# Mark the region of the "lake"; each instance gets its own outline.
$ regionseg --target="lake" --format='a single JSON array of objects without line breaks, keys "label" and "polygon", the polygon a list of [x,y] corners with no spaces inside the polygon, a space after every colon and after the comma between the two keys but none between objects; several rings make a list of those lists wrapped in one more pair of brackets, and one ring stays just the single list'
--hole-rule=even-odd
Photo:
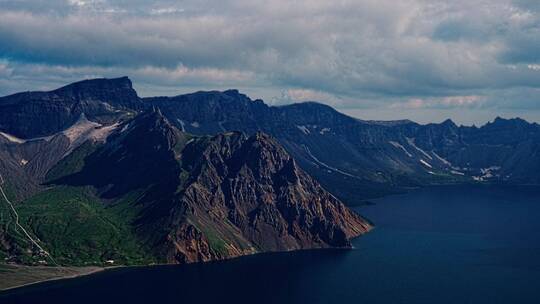
[{"label": "lake", "polygon": [[354,241],[355,250],[321,250],[257,255],[220,262],[182,266],[167,266],[120,268],[77,279],[48,282],[6,292],[0,295],[0,303],[329,303],[540,303],[540,187],[480,186],[447,186],[421,189],[407,194],[391,196],[376,200],[374,205],[367,205],[355,209],[376,224],[377,228]]}]

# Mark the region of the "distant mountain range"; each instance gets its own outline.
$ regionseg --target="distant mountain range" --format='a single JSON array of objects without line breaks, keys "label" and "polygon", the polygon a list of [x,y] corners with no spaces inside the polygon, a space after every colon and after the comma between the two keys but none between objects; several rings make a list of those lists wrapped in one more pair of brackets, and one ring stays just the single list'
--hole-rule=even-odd
[{"label": "distant mountain range", "polygon": [[[98,264],[110,259],[120,263],[141,263],[158,262],[181,263],[219,259],[258,252],[331,247],[349,247],[349,239],[370,230],[371,224],[345,207],[340,200],[351,206],[371,197],[402,191],[407,188],[437,184],[478,182],[540,184],[540,125],[519,119],[497,119],[481,127],[458,126],[449,120],[439,124],[422,125],[409,121],[364,121],[347,116],[326,105],[310,102],[277,107],[268,106],[261,100],[253,100],[235,90],[200,92],[172,97],[139,98],[128,77],[81,81],[50,92],[24,92],[0,98],[0,173],[6,182],[3,187],[17,204],[21,219],[62,264]],[[33,263],[46,258],[29,245],[22,235],[14,230],[12,212],[4,205],[1,209],[0,251],[6,259]]]}]

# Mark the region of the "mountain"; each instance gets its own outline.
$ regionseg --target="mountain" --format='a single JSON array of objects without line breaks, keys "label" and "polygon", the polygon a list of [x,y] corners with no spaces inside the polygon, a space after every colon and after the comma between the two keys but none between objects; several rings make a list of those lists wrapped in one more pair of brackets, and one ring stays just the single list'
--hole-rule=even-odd
[{"label": "mountain", "polygon": [[368,197],[387,193],[391,187],[388,178],[381,177],[378,171],[382,168],[391,166],[381,166],[373,161],[379,154],[369,156],[364,152],[371,152],[364,144],[380,133],[380,127],[362,124],[357,120],[342,114],[327,106],[315,103],[306,103],[280,107],[269,107],[260,100],[252,100],[235,90],[222,92],[201,92],[173,97],[144,98],[144,102],[160,108],[165,116],[179,128],[193,134],[205,135],[228,131],[241,131],[251,135],[259,131],[270,134],[277,139],[305,170],[318,179],[326,189],[330,189],[337,196],[350,201],[359,201]]},{"label": "mountain", "polygon": [[438,172],[449,172],[454,175],[461,175],[480,182],[485,181],[520,184],[540,184],[540,126],[535,123],[529,123],[521,119],[507,119],[497,118],[492,122],[480,127],[457,126],[450,121],[439,124],[430,124],[423,126],[412,124],[399,126],[396,132],[407,138],[414,139],[415,144],[425,151],[429,151],[430,160],[439,160],[443,163]]},{"label": "mountain", "polygon": [[[16,207],[25,214],[24,219],[56,260],[66,264],[86,263],[90,260],[106,261],[110,259],[123,263],[138,263],[146,261],[173,263],[187,263],[222,259],[261,252],[319,248],[351,248],[350,239],[366,232],[371,228],[371,224],[346,207],[302,170],[277,141],[262,132],[247,137],[244,133],[233,132],[210,136],[194,136],[181,131],[169,123],[158,108],[152,108],[117,126],[103,141],[90,137],[52,167],[44,178],[47,188]],[[77,209],[68,212],[83,212],[86,219],[80,222],[55,217],[63,201],[84,202],[92,211]],[[102,231],[106,238],[85,231],[66,240],[53,234],[59,225],[68,231],[82,231],[89,220],[93,230]],[[86,117],[81,117],[72,129],[89,123]],[[111,251],[106,239],[113,239],[116,249]],[[41,210],[39,217],[31,212],[38,206]],[[20,258],[11,250],[7,258]],[[13,244],[8,246],[24,248],[24,244]],[[89,258],[79,259],[82,251]]]},{"label": "mountain", "polygon": [[450,120],[437,124],[421,125],[407,120],[386,122],[380,121],[364,121],[347,116],[328,106],[313,102],[308,102],[277,107],[267,106],[259,100],[252,100],[234,90],[222,92],[201,92],[173,97],[143,98],[144,102],[159,107],[168,118],[180,128],[195,134],[214,134],[225,131],[238,130],[251,134],[261,130],[275,137],[298,162],[300,166],[319,181],[323,186],[342,199],[352,204],[367,198],[400,191],[404,188],[435,184],[474,182],[540,183],[540,168],[539,145],[540,127],[520,119],[507,120],[500,118],[479,128],[475,127],[458,126]]},{"label": "mountain", "polygon": [[[482,127],[457,126],[453,121],[423,125],[408,121],[365,121],[347,116],[326,105],[310,102],[275,107],[250,98],[236,90],[199,92],[171,97],[139,98],[128,78],[97,79],[78,82],[53,91],[20,93],[0,98],[0,185],[13,204],[0,204],[0,258],[23,263],[99,264],[111,259],[120,264],[183,263],[221,259],[259,252],[332,247],[349,248],[350,239],[370,230],[371,224],[342,204],[354,205],[368,198],[401,191],[410,187],[450,183],[473,183],[540,184],[540,125],[522,120],[498,118]],[[20,227],[28,227],[26,234]]]},{"label": "mountain", "polygon": [[74,124],[83,113],[91,120],[103,124],[108,124],[117,120],[121,117],[142,109],[142,102],[133,88],[130,80],[126,77],[114,79],[96,79],[77,82],[49,92],[24,92],[11,95],[0,98],[0,130],[14,136],[26,139],[47,136],[65,129]]},{"label": "mountain", "polygon": [[[22,93],[0,98],[0,130],[8,135],[28,139],[54,135],[71,126],[84,114],[88,120],[108,128],[145,110],[156,106],[178,130],[197,135],[214,135],[225,132],[238,131],[251,135],[261,131],[274,137],[297,162],[300,167],[313,177],[332,193],[349,204],[355,204],[369,198],[402,191],[407,188],[436,184],[474,182],[540,183],[540,161],[538,157],[540,126],[518,119],[507,120],[499,118],[481,127],[458,126],[449,120],[439,124],[422,125],[406,120],[385,122],[381,121],[365,121],[347,116],[328,106],[314,102],[308,102],[276,107],[267,105],[261,100],[253,100],[236,90],[199,92],[171,97],[157,97],[139,98],[126,77],[115,79],[98,79],[79,82],[51,92]],[[50,123],[58,120],[55,110],[42,112],[32,111],[22,105],[35,103],[39,106],[50,107],[52,96],[62,96],[62,103],[77,105],[62,122]],[[94,110],[107,103],[105,115]],[[19,123],[17,116],[27,117],[28,122]]]}]

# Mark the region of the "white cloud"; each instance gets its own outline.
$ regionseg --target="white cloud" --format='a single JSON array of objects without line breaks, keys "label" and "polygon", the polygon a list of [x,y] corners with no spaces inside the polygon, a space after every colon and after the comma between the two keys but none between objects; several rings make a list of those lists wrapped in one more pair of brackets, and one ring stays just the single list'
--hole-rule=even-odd
[{"label": "white cloud", "polygon": [[[534,1],[487,0],[469,1],[416,0],[308,1],[272,1],[256,2],[245,0],[204,1],[183,1],[180,7],[177,1],[111,0],[82,0],[34,2],[23,1],[0,3],[0,57],[10,70],[8,77],[0,68],[0,92],[35,89],[26,85],[51,86],[83,76],[94,75],[112,76],[129,75],[149,92],[160,91],[163,87],[176,88],[180,91],[190,88],[238,87],[275,102],[317,99],[341,108],[408,107],[416,105],[429,108],[511,106],[530,107],[540,83],[539,63],[540,19]],[[499,96],[512,96],[512,103]]]},{"label": "white cloud", "polygon": [[410,109],[433,108],[460,108],[481,107],[486,100],[486,96],[471,95],[466,96],[450,96],[438,98],[414,98],[410,99],[405,102],[394,103],[390,105],[390,108],[402,109],[405,108]]},{"label": "white cloud", "polygon": [[161,7],[159,8],[153,8],[150,10],[150,14],[153,15],[158,15],[173,14],[180,13],[184,12],[184,9],[173,7]]}]

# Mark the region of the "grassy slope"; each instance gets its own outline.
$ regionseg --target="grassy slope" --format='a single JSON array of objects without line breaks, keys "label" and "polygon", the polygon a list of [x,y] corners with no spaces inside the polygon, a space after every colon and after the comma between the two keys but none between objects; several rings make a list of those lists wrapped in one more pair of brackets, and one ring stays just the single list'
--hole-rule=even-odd
[{"label": "grassy slope", "polygon": [[17,207],[23,226],[31,228],[35,235],[44,242],[47,249],[58,263],[68,265],[101,265],[108,260],[115,260],[115,264],[140,264],[148,262],[152,259],[143,254],[143,250],[134,236],[129,225],[130,218],[117,214],[113,208],[106,208],[92,192],[90,188],[72,187],[55,187],[34,196]]},{"label": "grassy slope", "polygon": [[[102,265],[108,260],[114,260],[116,264],[144,264],[154,262],[153,258],[148,255],[134,235],[130,224],[136,213],[132,209],[136,194],[131,193],[115,202],[110,202],[106,205],[95,195],[95,191],[89,187],[79,187],[55,186],[32,197],[16,206],[20,216],[20,223],[41,240],[46,250],[50,252],[57,262],[63,265]],[[86,142],[55,166],[47,175],[47,180],[52,181],[80,171],[85,165],[86,157],[95,151],[99,146],[91,142]],[[33,264],[44,258],[23,250],[19,250],[11,254],[16,256],[15,262]],[[29,244],[14,231],[12,223],[8,233],[11,238],[15,238],[22,248],[28,248]],[[12,219],[4,215],[0,220],[0,224],[9,223]],[[0,216],[4,211],[4,204],[0,204]],[[0,252],[0,257],[6,257],[5,253]]]},{"label": "grassy slope", "polygon": [[[57,263],[64,265],[102,265],[108,260],[114,260],[116,264],[144,264],[154,262],[153,258],[147,254],[134,236],[130,224],[136,214],[133,204],[138,195],[131,193],[115,202],[109,202],[108,206],[102,203],[90,187],[78,187],[56,186],[37,194],[23,202],[17,204],[16,208],[20,217],[20,223],[32,234],[40,239],[44,248],[51,253]],[[7,259],[18,263],[35,264],[48,259],[37,254],[37,250],[32,250],[32,245],[27,239],[14,225],[14,215],[6,203],[0,198],[0,241],[9,246],[9,252],[2,250],[6,246],[0,246],[0,262]],[[86,156],[93,152],[97,148],[94,144],[87,142],[62,161],[48,173],[48,179],[52,180],[75,173],[81,170],[85,163]],[[9,187],[5,187],[6,192],[10,197]]]},{"label": "grassy slope", "polygon": [[[15,215],[9,205],[4,199],[3,197],[0,197],[0,263],[8,259],[12,256],[17,256],[19,261],[28,261],[32,253],[30,249],[32,248],[32,244],[16,224]],[[16,197],[8,180],[3,186],[4,191],[9,198]]]}]

